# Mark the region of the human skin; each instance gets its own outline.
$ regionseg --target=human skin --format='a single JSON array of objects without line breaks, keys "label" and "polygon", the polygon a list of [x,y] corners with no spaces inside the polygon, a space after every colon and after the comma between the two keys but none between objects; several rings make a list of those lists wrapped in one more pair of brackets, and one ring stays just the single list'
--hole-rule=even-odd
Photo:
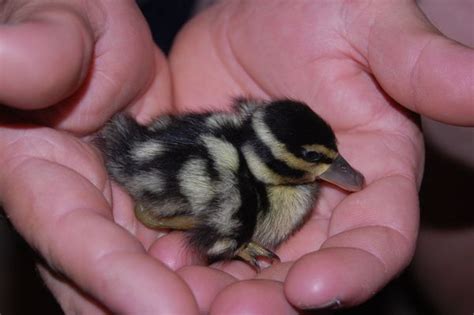
[{"label": "human skin", "polygon": [[[414,115],[407,108],[436,119],[466,125],[474,124],[470,100],[474,89],[469,80],[474,54],[471,50],[445,38],[432,27],[412,1],[365,1],[351,2],[223,1],[205,11],[187,24],[177,38],[168,62],[153,44],[146,26],[133,1],[59,1],[3,1],[0,8],[6,26],[0,28],[0,102],[9,106],[1,108],[0,151],[0,199],[7,214],[18,231],[44,258],[47,265],[40,268],[41,274],[66,313],[189,314],[200,312],[239,314],[243,312],[262,314],[296,313],[298,308],[317,308],[336,305],[351,306],[367,300],[405,267],[412,258],[418,228],[418,189],[422,174],[423,160],[422,137]],[[158,233],[144,228],[134,219],[130,197],[108,179],[98,151],[86,140],[117,111],[127,110],[142,123],[163,112],[177,112],[230,106],[231,96],[248,95],[265,98],[284,96],[304,100],[333,126],[339,141],[340,152],[366,176],[367,186],[361,191],[350,195],[324,184],[321,197],[306,225],[277,251],[283,262],[258,273],[239,261],[206,267],[183,244],[182,234],[174,232],[157,239]]]},{"label": "human skin", "polygon": [[[426,119],[422,122],[427,151],[427,160],[421,194],[422,214],[421,227],[414,259],[410,269],[412,276],[416,281],[418,290],[423,294],[423,298],[440,314],[470,314],[474,308],[471,289],[474,278],[474,252],[468,249],[474,248],[474,220],[470,188],[474,174],[474,128],[453,126]],[[458,0],[448,2],[440,0],[422,0],[419,5],[438,29],[448,36],[474,48],[474,33],[472,29],[472,16],[474,12],[474,1]],[[456,183],[451,189],[445,183]],[[471,80],[474,80],[474,70],[471,75]]]}]

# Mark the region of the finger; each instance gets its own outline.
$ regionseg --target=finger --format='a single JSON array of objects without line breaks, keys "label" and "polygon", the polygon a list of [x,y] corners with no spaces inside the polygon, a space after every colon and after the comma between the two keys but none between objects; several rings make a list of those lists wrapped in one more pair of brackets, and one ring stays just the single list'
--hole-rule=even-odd
[{"label": "finger", "polygon": [[271,267],[261,270],[256,276],[257,279],[262,279],[273,280],[277,281],[284,282],[286,278],[286,276],[293,264],[293,262],[284,262],[280,263],[274,263]]},{"label": "finger", "polygon": [[49,4],[26,9],[21,9],[21,13],[15,14],[8,20],[6,25],[0,27],[0,103],[22,109],[38,109],[48,107],[66,98],[76,91],[84,79],[92,57],[93,37],[86,21],[75,11],[67,5],[54,5]]},{"label": "finger", "polygon": [[232,283],[236,282],[235,278],[224,272],[212,268],[200,266],[188,266],[179,270],[178,273],[188,285],[191,289],[198,304],[199,308],[201,314],[208,314],[212,303],[217,295],[226,287]]},{"label": "finger", "polygon": [[62,279],[55,275],[44,266],[38,265],[39,272],[46,285],[59,303],[62,309],[65,314],[72,314],[76,313],[96,315],[109,314],[109,313],[106,309],[91,298],[80,292],[73,286],[64,279]]},{"label": "finger", "polygon": [[[81,134],[85,134],[98,129],[115,113],[126,107],[131,105],[144,96],[152,86],[156,87],[155,76],[158,73],[164,74],[159,78],[168,81],[167,72],[160,69],[167,66],[163,55],[153,43],[149,29],[135,2],[131,1],[124,1],[116,2],[104,1],[102,2],[91,2],[87,10],[91,20],[91,26],[96,37],[96,43],[94,49],[94,61],[89,70],[87,81],[75,95],[58,106],[53,107],[39,113],[37,119],[47,125]],[[170,104],[166,101],[158,101],[157,105]],[[166,81],[163,85],[165,91],[167,87]]]},{"label": "finger", "polygon": [[177,270],[187,265],[202,264],[204,263],[201,257],[191,248],[185,235],[181,232],[172,232],[162,237],[161,237],[154,242],[149,249],[150,255],[158,259],[172,270]]},{"label": "finger", "polygon": [[283,293],[283,283],[269,280],[247,280],[238,282],[226,287],[216,298],[211,307],[210,314],[298,314],[297,310],[292,307],[287,301]]},{"label": "finger", "polygon": [[147,228],[139,222],[135,215],[133,210],[134,206],[134,202],[129,194],[125,189],[114,182],[111,183],[112,186],[113,212],[114,221],[119,225],[135,236],[144,247],[148,251],[150,248],[157,239],[167,234],[165,230],[160,231]]},{"label": "finger", "polygon": [[[95,297],[113,312],[141,314],[151,310],[155,313],[174,313],[179,314],[194,313],[194,300],[186,285],[172,272],[157,261],[148,256],[141,246],[127,232],[111,222],[104,214],[107,203],[100,200],[99,192],[93,188],[88,188],[88,183],[74,173],[65,171],[60,167],[41,161],[30,161],[17,170],[12,176],[21,175],[26,182],[17,183],[6,180],[10,187],[2,192],[2,198],[5,202],[5,207],[14,224],[30,243],[41,252],[52,266],[69,277],[85,291]],[[24,195],[35,199],[34,205],[24,201]],[[55,191],[61,191],[61,196],[51,198]],[[79,191],[76,182],[86,189]],[[35,174],[34,178],[26,174]],[[23,193],[18,197],[18,191]]]},{"label": "finger", "polygon": [[242,280],[252,279],[256,276],[256,272],[255,268],[250,265],[246,262],[237,260],[231,260],[229,261],[220,261],[215,263],[211,265],[212,267],[227,273],[237,279]]},{"label": "finger", "polygon": [[170,74],[167,60],[160,50],[156,49],[155,52],[155,67],[154,76],[151,82],[142,96],[139,97],[128,109],[128,110],[137,121],[142,124],[146,124],[158,116],[163,114],[172,113],[174,109],[172,105],[172,95]]},{"label": "finger", "polygon": [[474,108],[472,104],[474,92],[474,50],[445,37],[436,30],[423,15],[414,1],[387,1],[381,7],[370,30],[370,36],[365,49],[370,67],[381,86],[397,101],[412,110],[431,118],[453,124],[474,125]]},{"label": "finger", "polygon": [[394,176],[385,178],[372,183],[362,191],[348,197],[335,209],[331,222],[328,239],[319,251],[309,254],[298,260],[290,270],[285,283],[285,293],[291,303],[302,308],[315,308],[333,304],[347,306],[358,304],[368,299],[406,266],[413,255],[418,224],[417,211],[417,192],[415,183],[403,177]]},{"label": "finger", "polygon": [[[108,201],[104,198],[101,190],[82,175],[64,166],[39,158],[25,156],[21,155],[2,157],[3,172],[0,181],[0,199],[13,224],[31,245],[40,252],[49,264],[56,270],[65,275],[87,294],[95,297],[102,304],[115,313],[151,313],[194,314],[196,310],[195,302],[189,289],[179,276],[147,254],[141,244],[126,230],[113,223]],[[21,139],[2,149],[2,153],[18,152],[22,146]],[[52,144],[48,151],[57,159],[61,158],[59,153]],[[40,139],[35,137],[35,142],[39,143]],[[86,169],[83,174],[89,175]],[[11,146],[17,146],[15,151]],[[69,150],[74,157],[73,150]]]},{"label": "finger", "polygon": [[[359,303],[367,299],[377,292],[382,286],[382,282],[375,281],[374,274],[386,276],[386,273],[382,265],[372,256],[354,249],[333,249],[329,250],[322,250],[309,254],[296,262],[293,268],[289,272],[285,285],[285,293],[290,303],[301,309],[316,309],[346,307]],[[354,267],[356,269],[351,272]]]},{"label": "finger", "polygon": [[[31,109],[44,108],[44,109],[28,113],[27,119],[56,128],[70,131],[81,136],[97,130],[115,113],[126,107],[142,121],[145,121],[156,114],[169,111],[171,106],[171,87],[167,62],[164,56],[153,43],[149,29],[137,6],[133,1],[109,2],[87,2],[87,6],[81,1],[77,12],[79,17],[84,15],[85,28],[89,30],[94,46],[87,50],[73,45],[65,45],[66,41],[59,41],[59,45],[72,48],[77,55],[81,52],[91,58],[88,63],[80,64],[87,77],[77,81],[75,87],[65,94],[58,93],[54,99],[44,104],[44,98],[39,98],[25,89],[30,85],[20,84],[22,80],[13,81],[14,89],[6,84],[4,89],[11,97],[30,95],[40,105],[30,106]],[[42,85],[39,94],[49,96],[49,88],[55,93],[60,90],[56,85],[60,78],[64,85],[67,81],[57,76],[49,78],[49,82],[40,76],[44,73],[61,71],[65,75],[72,75],[70,67],[63,66],[61,62],[72,60],[69,53],[59,50],[60,55],[43,54],[45,67],[38,67],[37,63],[27,63],[28,70],[34,73]],[[38,4],[32,7],[46,15],[59,11],[70,12],[57,4],[54,11],[48,6]],[[55,38],[54,33],[59,25],[52,25],[44,37]],[[24,38],[26,43],[35,42],[28,37],[32,34],[25,31]],[[2,100],[0,91],[0,101],[12,105],[12,101]],[[22,51],[24,56],[30,58],[29,51]],[[10,77],[1,75],[2,79],[6,80]],[[14,66],[9,72],[18,71]],[[71,35],[65,30],[66,37]],[[4,63],[10,65],[7,58]],[[17,50],[27,48],[20,46]],[[70,21],[65,19],[64,25]],[[14,113],[13,118],[20,114]],[[33,15],[37,10],[31,10]],[[16,56],[16,51],[10,54]],[[46,42],[50,47],[55,46]],[[9,44],[8,47],[17,47]],[[5,66],[0,63],[0,68]],[[66,2],[72,6],[72,2]]]}]

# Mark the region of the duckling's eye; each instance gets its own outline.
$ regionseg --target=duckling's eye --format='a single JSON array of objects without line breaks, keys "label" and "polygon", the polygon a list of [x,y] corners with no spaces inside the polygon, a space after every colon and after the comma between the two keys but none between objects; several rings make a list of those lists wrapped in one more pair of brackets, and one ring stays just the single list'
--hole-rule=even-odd
[{"label": "duckling's eye", "polygon": [[304,159],[310,162],[316,163],[317,162],[321,160],[323,156],[321,153],[314,151],[303,150],[302,154]]}]

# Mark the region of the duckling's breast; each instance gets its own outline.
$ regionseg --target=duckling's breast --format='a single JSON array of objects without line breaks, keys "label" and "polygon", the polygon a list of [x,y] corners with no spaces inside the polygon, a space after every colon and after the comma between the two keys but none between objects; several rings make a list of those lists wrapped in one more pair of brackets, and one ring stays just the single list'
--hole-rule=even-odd
[{"label": "duckling's breast", "polygon": [[268,209],[259,212],[256,228],[252,239],[263,246],[270,248],[274,248],[284,241],[303,224],[306,218],[310,213],[316,199],[319,185],[316,183],[301,185],[278,185],[266,187],[268,202]]}]

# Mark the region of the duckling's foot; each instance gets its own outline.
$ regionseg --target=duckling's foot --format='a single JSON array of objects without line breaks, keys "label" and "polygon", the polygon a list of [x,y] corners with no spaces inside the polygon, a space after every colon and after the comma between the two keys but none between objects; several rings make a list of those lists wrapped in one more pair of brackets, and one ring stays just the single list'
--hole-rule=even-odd
[{"label": "duckling's foot", "polygon": [[136,216],[139,221],[149,228],[156,229],[167,229],[184,230],[188,230],[196,226],[197,223],[194,217],[189,216],[181,215],[166,217],[161,217],[157,216],[153,209],[148,209],[144,208],[141,204],[137,204],[134,210]]},{"label": "duckling's foot", "polygon": [[243,245],[238,251],[236,255],[241,258],[248,263],[258,270],[262,269],[259,262],[256,257],[263,257],[267,259],[272,263],[276,261],[280,262],[280,258],[276,254],[260,245],[252,241]]}]

